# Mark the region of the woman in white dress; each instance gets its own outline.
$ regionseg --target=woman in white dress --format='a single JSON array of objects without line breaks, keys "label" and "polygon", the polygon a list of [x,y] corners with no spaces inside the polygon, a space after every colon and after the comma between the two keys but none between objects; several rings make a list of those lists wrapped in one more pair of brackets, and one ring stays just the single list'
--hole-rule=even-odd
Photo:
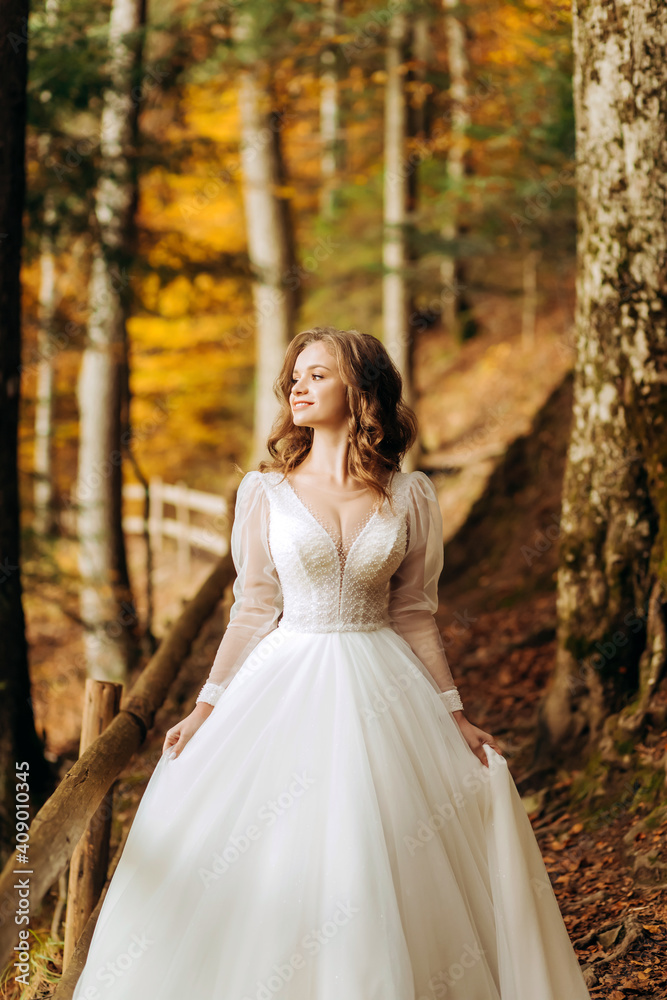
[{"label": "woman in white dress", "polygon": [[275,388],[283,406],[268,443],[271,458],[244,476],[238,488],[231,543],[237,573],[230,621],[192,713],[166,733],[162,755],[147,785],[100,913],[74,1000],[184,1000],[520,1000],[590,1000],[533,832],[501,750],[493,736],[466,719],[434,618],[443,556],[442,520],[435,491],[424,472],[401,473],[399,463],[417,433],[415,416],[401,399],[401,378],[380,342],[369,335],[327,327],[301,332],[290,344]]}]

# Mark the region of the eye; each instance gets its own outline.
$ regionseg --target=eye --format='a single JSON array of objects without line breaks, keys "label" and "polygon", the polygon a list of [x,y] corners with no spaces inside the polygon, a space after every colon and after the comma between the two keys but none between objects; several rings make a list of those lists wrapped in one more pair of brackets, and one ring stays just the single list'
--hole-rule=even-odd
[{"label": "eye", "polygon": [[[315,378],[320,379],[324,378],[324,375],[315,373],[313,373],[311,378]],[[298,382],[298,377],[292,376],[290,381],[293,385],[297,380]]]}]

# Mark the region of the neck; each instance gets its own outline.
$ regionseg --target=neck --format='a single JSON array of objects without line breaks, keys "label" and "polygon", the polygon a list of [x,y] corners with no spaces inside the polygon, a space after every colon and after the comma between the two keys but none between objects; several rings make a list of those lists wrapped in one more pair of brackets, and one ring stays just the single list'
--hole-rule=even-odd
[{"label": "neck", "polygon": [[309,475],[316,476],[329,484],[344,487],[349,486],[351,482],[347,467],[349,447],[347,422],[343,427],[333,428],[314,428],[312,447],[304,460],[298,467]]}]

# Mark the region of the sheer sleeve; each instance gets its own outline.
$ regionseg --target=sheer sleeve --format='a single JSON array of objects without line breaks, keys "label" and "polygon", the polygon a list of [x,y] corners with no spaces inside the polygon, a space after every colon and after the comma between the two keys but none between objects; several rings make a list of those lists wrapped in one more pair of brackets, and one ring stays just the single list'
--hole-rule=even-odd
[{"label": "sheer sleeve", "polygon": [[248,656],[263,637],[273,630],[282,611],[282,592],[268,544],[269,501],[258,471],[254,470],[245,474],[238,487],[231,536],[231,552],[236,572],[233,588],[234,601],[230,610],[230,618],[207,679],[196,700],[214,705]]},{"label": "sheer sleeve", "polygon": [[427,474],[415,470],[408,486],[408,540],[405,556],[390,580],[389,617],[391,626],[408,644],[426,670],[425,674],[444,701],[453,712],[463,708],[450,670],[441,636],[434,617],[438,607],[438,583],[444,562],[442,519],[436,492]]}]

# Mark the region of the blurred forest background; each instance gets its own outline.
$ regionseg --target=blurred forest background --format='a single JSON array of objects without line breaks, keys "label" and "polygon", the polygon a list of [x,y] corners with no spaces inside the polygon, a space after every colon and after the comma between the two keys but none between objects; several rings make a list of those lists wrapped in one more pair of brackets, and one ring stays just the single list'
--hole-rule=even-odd
[{"label": "blurred forest background", "polygon": [[[497,454],[522,431],[572,366],[575,226],[570,24],[567,4],[472,3],[448,13],[439,5],[391,5],[166,3],[149,10],[141,55],[137,24],[130,115],[138,119],[126,150],[106,148],[102,133],[113,72],[109,51],[110,6],[53,2],[32,11],[29,67],[28,210],[24,268],[24,330],[20,459],[27,611],[37,715],[56,754],[77,736],[81,683],[87,668],[99,676],[123,676],[127,651],[87,664],[82,642],[76,511],[87,493],[76,478],[104,474],[104,454],[81,458],[82,426],[94,453],[105,375],[85,369],[88,329],[125,320],[126,337],[116,341],[127,358],[127,390],[120,390],[123,481],[162,480],[225,496],[261,449],[269,426],[262,414],[289,335],[318,324],[355,328],[390,341],[400,311],[386,285],[387,253],[397,252],[408,328],[396,351],[422,424],[420,466],[461,482],[447,490],[449,529],[463,522]],[[173,579],[174,547],[170,544],[154,577],[159,633],[203,570],[191,563],[192,577]],[[145,564],[141,537],[127,536],[134,602],[145,622]],[[388,85],[406,102],[404,135],[387,135]],[[386,203],[395,199],[402,242],[394,247]],[[106,240],[107,284],[95,275],[100,239]],[[255,275],[266,300],[259,331],[253,297]],[[244,8],[244,39],[235,39],[232,13]],[[213,529],[225,536],[229,526],[219,518]]]},{"label": "blurred forest background", "polygon": [[[422,433],[405,466],[426,470],[438,488],[444,524],[445,563],[438,620],[469,717],[502,739],[595,999],[662,995],[663,871],[667,867],[665,634],[667,416],[665,230],[666,153],[658,150],[667,110],[655,97],[667,74],[659,54],[667,18],[652,19],[647,0],[612,22],[599,1],[572,15],[569,0],[361,0],[162,0],[45,0],[31,4],[28,23],[17,18],[3,42],[26,58],[25,145],[18,454],[5,459],[5,477],[18,477],[20,548],[9,516],[1,552],[5,566],[20,565],[23,591],[5,601],[8,650],[2,762],[30,758],[38,807],[78,756],[85,678],[133,685],[225,551],[235,487],[262,452],[275,408],[272,386],[288,341],[297,331],[328,325],[372,333],[385,343],[401,369]],[[219,644],[231,601],[227,585],[187,641],[168,700],[147,716],[148,739],[115,782],[111,847],[118,847],[158,756],[164,731],[188,711]],[[4,983],[6,997],[51,996],[63,968],[60,923],[65,903],[65,846],[46,879],[30,990]],[[0,816],[6,846],[9,783],[3,786]],[[12,239],[0,245],[10,261]]]}]

